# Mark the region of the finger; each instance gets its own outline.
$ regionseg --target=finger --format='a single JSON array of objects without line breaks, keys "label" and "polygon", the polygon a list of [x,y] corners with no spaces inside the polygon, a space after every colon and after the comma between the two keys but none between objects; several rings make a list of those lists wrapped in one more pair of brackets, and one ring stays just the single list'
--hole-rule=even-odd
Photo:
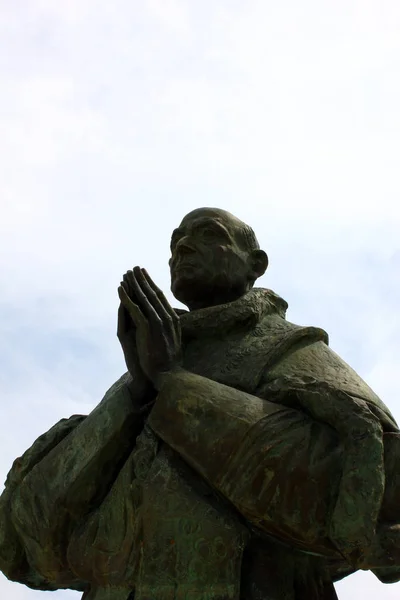
[{"label": "finger", "polygon": [[[117,333],[118,338],[123,334],[127,332],[134,324],[125,305],[121,302],[118,310]],[[125,291],[127,298],[132,301],[132,299],[129,293],[129,285],[125,281],[121,281],[120,284]]]},{"label": "finger", "polygon": [[128,270],[123,277],[123,281],[124,287],[128,295],[131,298],[132,302],[136,300],[134,292],[133,283],[132,285],[133,274],[132,270]]},{"label": "finger", "polygon": [[118,288],[118,293],[121,303],[121,304],[126,310],[130,311],[132,305],[134,304],[130,298],[127,292],[127,287],[124,282],[121,282],[119,287]]},{"label": "finger", "polygon": [[162,291],[154,282],[148,273],[146,269],[142,269],[142,272],[148,284],[157,296],[164,308],[171,318],[175,321],[179,320],[179,318],[175,311],[170,304]]},{"label": "finger", "polygon": [[168,313],[158,297],[155,291],[151,287],[148,282],[141,268],[135,268],[134,273],[135,277],[141,288],[143,292],[159,317],[164,323],[172,324],[172,320],[170,314]]},{"label": "finger", "polygon": [[129,273],[129,280],[131,281],[134,292],[134,296],[137,303],[140,308],[146,317],[155,325],[159,325],[161,320],[160,316],[150,301],[145,292],[142,288],[138,280],[137,275],[141,276],[140,275],[140,267],[135,267],[131,276]]},{"label": "finger", "polygon": [[[124,290],[127,297],[128,297],[133,303],[135,299],[130,290],[130,286],[128,281],[126,278],[126,280],[120,282],[120,284]],[[125,275],[124,278],[125,279]]]},{"label": "finger", "polygon": [[126,310],[121,301],[118,309],[117,326],[117,336],[119,336],[123,334],[126,330]]},{"label": "finger", "polygon": [[128,296],[122,284],[118,289],[118,293],[122,304],[126,308],[134,323],[137,328],[141,327],[146,326],[147,322],[145,317],[139,307],[134,303],[131,300]]},{"label": "finger", "polygon": [[137,328],[146,324],[146,319],[140,309],[136,304],[132,302],[122,285],[118,288],[118,292],[121,302],[121,304],[128,313]]}]

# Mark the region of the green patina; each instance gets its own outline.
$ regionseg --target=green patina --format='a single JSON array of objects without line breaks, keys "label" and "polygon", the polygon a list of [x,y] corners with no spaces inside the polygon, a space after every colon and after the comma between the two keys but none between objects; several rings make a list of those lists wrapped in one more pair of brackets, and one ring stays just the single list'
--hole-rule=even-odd
[{"label": "green patina", "polygon": [[147,307],[131,271],[124,279],[126,297],[137,303],[131,310],[121,302],[118,334],[129,369],[88,416],[75,415],[58,423],[13,463],[0,502],[0,568],[8,578],[39,590],[73,589],[82,591],[84,600],[335,600],[333,582],[359,569],[371,569],[382,582],[400,581],[400,514],[398,510],[400,433],[391,413],[364,381],[329,347],[327,334],[319,328],[296,326],[285,319],[287,303],[270,290],[252,287],[269,263],[250,229],[228,213],[215,209],[200,209],[189,214],[173,234],[171,263],[172,291],[190,310],[177,312],[175,327],[179,334],[179,357],[167,371],[160,368],[151,381],[149,364],[156,365],[163,342],[144,358],[133,321],[139,305],[144,313]]}]

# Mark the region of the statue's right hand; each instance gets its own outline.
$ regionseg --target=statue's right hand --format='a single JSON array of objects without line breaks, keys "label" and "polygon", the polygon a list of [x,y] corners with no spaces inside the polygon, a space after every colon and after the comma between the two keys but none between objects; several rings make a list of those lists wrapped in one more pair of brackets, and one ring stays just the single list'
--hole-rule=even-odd
[{"label": "statue's right hand", "polygon": [[[121,302],[118,311],[117,332],[117,336],[122,348],[124,355],[127,368],[136,384],[140,384],[145,389],[152,385],[150,381],[144,373],[140,365],[137,349],[136,340],[136,328],[127,310]],[[126,276],[125,274],[121,284],[131,299],[132,292],[131,291]]]}]

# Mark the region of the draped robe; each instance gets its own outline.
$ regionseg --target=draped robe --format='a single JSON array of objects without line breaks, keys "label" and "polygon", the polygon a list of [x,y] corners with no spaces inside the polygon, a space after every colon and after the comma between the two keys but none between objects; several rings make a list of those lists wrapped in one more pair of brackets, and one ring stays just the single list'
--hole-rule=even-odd
[{"label": "draped robe", "polygon": [[[130,375],[124,375],[107,393],[101,403],[87,416],[77,415],[59,422],[13,464],[0,500],[0,569],[11,579],[43,591],[66,588],[84,591],[85,600],[224,600],[330,600],[336,597],[332,582],[355,570],[361,550],[371,542],[380,515],[385,485],[385,438],[398,443],[397,426],[388,409],[360,377],[329,348],[327,334],[319,328],[298,326],[285,321],[286,302],[270,290],[254,289],[237,302],[180,314],[183,336],[183,369],[169,376],[149,410],[138,409],[144,403]],[[332,411],[323,410],[328,402]]]}]

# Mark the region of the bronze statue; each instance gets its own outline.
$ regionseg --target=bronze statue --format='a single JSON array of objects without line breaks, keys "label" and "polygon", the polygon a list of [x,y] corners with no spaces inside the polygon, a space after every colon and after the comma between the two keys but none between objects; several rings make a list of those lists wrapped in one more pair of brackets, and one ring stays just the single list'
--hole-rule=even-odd
[{"label": "bronze statue", "polygon": [[145,270],[137,267],[125,274],[119,288],[118,334],[128,370],[88,416],[75,415],[56,424],[14,462],[0,500],[0,568],[8,578],[38,590],[79,589],[86,600],[335,600],[333,582],[359,569],[371,570],[385,583],[400,581],[400,470],[397,459],[400,449],[399,429],[390,411],[366,384],[328,345],[328,336],[321,328],[296,326],[285,319],[287,303],[271,290],[252,287],[268,266],[268,257],[260,248],[252,229],[224,210],[205,208],[190,212],[172,234],[170,268],[173,293],[190,311],[174,310]]}]

